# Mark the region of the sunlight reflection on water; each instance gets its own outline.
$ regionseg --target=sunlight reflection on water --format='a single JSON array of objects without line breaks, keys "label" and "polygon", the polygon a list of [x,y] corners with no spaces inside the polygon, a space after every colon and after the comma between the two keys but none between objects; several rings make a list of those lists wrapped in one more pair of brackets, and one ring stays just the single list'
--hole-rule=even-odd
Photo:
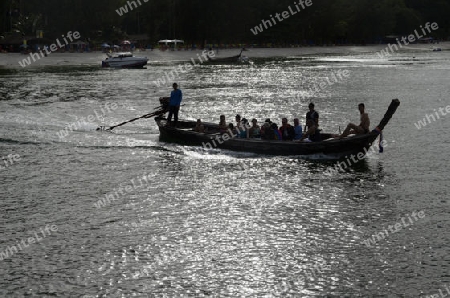
[{"label": "sunlight reflection on water", "polygon": [[[421,138],[410,124],[420,114],[411,107],[420,106],[422,89],[434,95],[429,105],[443,105],[434,99],[449,92],[438,80],[446,77],[431,66],[409,65],[412,69],[402,78],[394,67],[380,68],[380,62],[365,55],[346,57],[320,56],[309,59],[256,59],[253,66],[200,66],[178,78],[185,96],[181,117],[216,122],[223,112],[230,123],[237,113],[263,122],[266,117],[278,122],[283,117],[303,119],[308,101],[315,102],[321,116],[321,128],[336,133],[349,121],[359,121],[356,106],[362,100],[368,105],[373,126],[380,119],[399,86],[414,81],[402,96],[402,105],[384,134],[389,143],[384,155],[375,154],[337,176],[325,173],[335,163],[310,161],[295,157],[272,157],[218,150],[209,150],[159,142],[156,124],[150,119],[135,121],[110,133],[94,131],[98,125],[112,125],[147,113],[158,105],[157,98],[168,95],[170,85],[157,87],[153,82],[178,63],[161,61],[144,70],[102,70],[92,67],[52,67],[11,73],[0,82],[1,152],[19,152],[22,162],[0,174],[6,186],[1,192],[4,217],[0,250],[17,242],[31,230],[51,222],[57,224],[61,233],[3,262],[0,271],[5,278],[0,288],[17,294],[77,296],[82,295],[141,296],[147,294],[157,296],[235,296],[294,295],[366,296],[396,292],[408,295],[436,287],[430,279],[422,278],[415,271],[432,272],[438,258],[430,250],[430,237],[447,239],[444,221],[438,221],[440,228],[422,223],[373,247],[366,247],[363,241],[386,226],[394,223],[410,209],[432,209],[429,214],[445,211],[442,204],[429,199],[446,193],[445,171],[437,144],[430,140],[407,147],[400,141]],[[151,180],[98,209],[93,203],[144,175],[149,175]],[[351,69],[350,80],[329,86],[316,93],[310,89],[330,73],[341,69]],[[96,119],[60,138],[57,134],[69,124],[91,115]],[[448,122],[441,121],[434,129],[442,137],[448,129]],[[105,106],[117,103],[117,110],[107,111]],[[439,169],[441,176],[427,169]],[[426,64],[434,61],[425,55]],[[447,252],[442,247],[436,255]]]}]

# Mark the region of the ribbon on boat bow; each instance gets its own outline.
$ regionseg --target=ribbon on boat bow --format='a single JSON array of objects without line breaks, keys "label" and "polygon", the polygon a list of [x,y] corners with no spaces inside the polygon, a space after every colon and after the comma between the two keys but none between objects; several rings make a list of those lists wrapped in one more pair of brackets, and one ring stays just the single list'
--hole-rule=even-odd
[{"label": "ribbon on boat bow", "polygon": [[379,134],[380,138],[379,136],[379,153],[383,153],[384,151],[383,145],[382,144],[383,140],[383,136],[382,131],[379,127],[377,127],[371,132],[374,132],[378,134]]}]

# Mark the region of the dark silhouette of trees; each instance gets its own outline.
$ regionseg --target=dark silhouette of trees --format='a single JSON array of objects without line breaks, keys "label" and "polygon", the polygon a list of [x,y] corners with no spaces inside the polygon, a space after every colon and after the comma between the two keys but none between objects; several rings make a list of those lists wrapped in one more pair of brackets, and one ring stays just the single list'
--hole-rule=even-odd
[{"label": "dark silhouette of trees", "polygon": [[[450,35],[450,0],[313,0],[311,6],[256,35],[249,30],[261,24],[262,19],[269,20],[270,16],[288,10],[289,6],[294,7],[294,0],[237,0],[217,1],[195,0],[39,0],[1,0],[0,5],[0,32],[9,32],[14,31],[23,35],[35,35],[34,30],[43,29],[47,38],[54,38],[69,31],[79,31],[83,38],[102,40],[113,40],[123,38],[128,34],[146,34],[151,41],[155,42],[160,39],[173,38],[183,39],[188,42],[235,43],[243,42],[250,43],[285,43],[298,44],[312,42],[317,44],[338,43],[368,43],[379,42],[385,35],[407,35],[418,29],[427,22],[437,22],[440,29],[431,33],[434,37],[447,39]],[[121,16],[115,11],[127,6],[129,11]],[[132,2],[136,3],[137,7],[129,8]]]}]

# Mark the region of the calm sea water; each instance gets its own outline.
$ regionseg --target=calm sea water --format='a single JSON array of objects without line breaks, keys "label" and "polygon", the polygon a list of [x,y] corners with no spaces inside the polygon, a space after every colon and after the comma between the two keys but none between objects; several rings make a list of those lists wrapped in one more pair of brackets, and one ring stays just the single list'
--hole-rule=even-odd
[{"label": "calm sea water", "polygon": [[[304,117],[309,101],[315,102],[323,130],[338,133],[349,121],[358,122],[357,103],[364,102],[374,127],[381,119],[392,98],[399,98],[402,104],[385,130],[386,152],[371,154],[358,164],[331,175],[326,171],[336,164],[331,161],[311,161],[296,157],[274,157],[182,146],[160,142],[157,127],[152,119],[140,120],[107,133],[95,131],[98,125],[113,125],[148,113],[158,106],[158,98],[169,94],[172,81],[158,88],[154,81],[196,56],[194,52],[163,53],[147,52],[151,62],[146,70],[112,70],[99,68],[101,54],[54,54],[27,68],[16,67],[20,54],[0,55],[7,66],[0,69],[0,156],[5,159],[0,165],[0,232],[0,297],[238,297],[422,297],[450,290],[449,175],[450,115],[429,122],[419,130],[414,123],[449,105],[450,51],[432,52],[426,47],[411,49],[381,60],[376,53],[381,47],[329,49],[250,50],[246,55],[253,57],[254,65],[200,65],[176,78],[184,94],[183,118],[217,122],[221,113],[231,122],[236,114],[259,120]],[[334,73],[348,71],[349,77],[316,91],[312,89]],[[95,204],[106,196],[112,200],[101,206]],[[234,55],[233,51],[220,51],[219,56]]]}]

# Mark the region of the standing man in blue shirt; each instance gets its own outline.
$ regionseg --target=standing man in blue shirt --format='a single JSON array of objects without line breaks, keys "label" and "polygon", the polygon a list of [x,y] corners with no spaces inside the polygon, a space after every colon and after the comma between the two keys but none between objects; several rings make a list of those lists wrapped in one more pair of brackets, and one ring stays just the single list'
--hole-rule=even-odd
[{"label": "standing man in blue shirt", "polygon": [[173,83],[173,89],[174,89],[171,93],[169,105],[169,111],[167,123],[171,126],[172,114],[174,117],[174,125],[176,128],[176,126],[178,122],[178,115],[182,99],[182,93],[180,89],[178,89],[178,87],[177,83]]}]

